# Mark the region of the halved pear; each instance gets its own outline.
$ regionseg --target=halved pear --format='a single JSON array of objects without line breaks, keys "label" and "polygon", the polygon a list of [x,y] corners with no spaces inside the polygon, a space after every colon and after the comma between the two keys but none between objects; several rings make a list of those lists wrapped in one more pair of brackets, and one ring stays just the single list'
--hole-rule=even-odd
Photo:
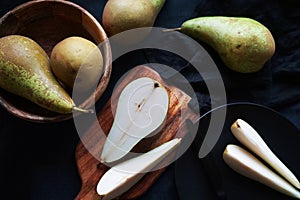
[{"label": "halved pear", "polygon": [[143,77],[133,81],[126,86],[121,93],[119,99],[113,124],[104,145],[101,156],[101,161],[107,163],[115,161],[123,157],[142,139],[159,128],[163,123],[167,114],[169,103],[169,98],[167,90],[158,82],[148,77]]},{"label": "halved pear", "polygon": [[236,172],[253,180],[257,181],[278,191],[289,196],[300,199],[300,192],[297,190],[283,178],[271,170],[267,167],[260,161],[246,150],[236,145],[227,145],[227,146],[223,154],[223,158],[226,164],[232,168]]},{"label": "halved pear", "polygon": [[241,119],[237,119],[233,124],[231,127],[231,130],[234,136],[244,145],[269,164],[271,166],[279,173],[284,177],[292,184],[296,187],[300,189],[300,184],[296,177],[295,176],[281,161],[272,151],[264,141],[253,127],[243,120]]},{"label": "halved pear", "polygon": [[100,196],[102,200],[107,200],[112,199],[120,195],[125,192],[129,189],[136,183],[148,172],[152,169],[158,164],[179,146],[181,140],[180,138],[176,138],[169,141],[159,146],[148,152],[120,163],[114,166],[107,171],[100,180],[97,186],[97,192]]}]

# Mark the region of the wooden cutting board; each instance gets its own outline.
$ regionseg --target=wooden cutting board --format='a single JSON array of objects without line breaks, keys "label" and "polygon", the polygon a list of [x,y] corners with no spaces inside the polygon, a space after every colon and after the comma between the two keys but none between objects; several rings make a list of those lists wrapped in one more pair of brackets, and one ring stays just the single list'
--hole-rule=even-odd
[{"label": "wooden cutting board", "polygon": [[[100,179],[109,168],[98,161],[95,157],[99,158],[105,141],[105,137],[103,134],[107,135],[113,123],[113,114],[115,111],[119,96],[122,90],[127,84],[136,79],[143,77],[149,77],[159,82],[167,89],[169,96],[169,107],[166,120],[159,132],[152,136],[142,140],[134,147],[133,151],[138,152],[146,152],[175,137],[183,137],[187,132],[187,128],[185,122],[186,119],[190,119],[193,121],[199,117],[199,115],[195,113],[187,106],[191,98],[182,91],[175,87],[166,83],[159,75],[156,71],[146,66],[138,66],[131,70],[121,82],[114,91],[111,98],[97,115],[97,120],[95,120],[87,130],[77,146],[75,154],[78,169],[82,182],[82,187],[75,200],[95,200],[100,198],[96,191],[96,187]],[[147,173],[144,177],[129,190],[120,197],[120,199],[134,199],[144,194],[159,177],[166,168],[161,169]]]}]

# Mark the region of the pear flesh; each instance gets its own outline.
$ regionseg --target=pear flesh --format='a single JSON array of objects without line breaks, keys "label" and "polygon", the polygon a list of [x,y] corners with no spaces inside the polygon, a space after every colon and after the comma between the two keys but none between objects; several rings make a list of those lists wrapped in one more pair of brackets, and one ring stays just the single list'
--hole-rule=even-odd
[{"label": "pear flesh", "polygon": [[132,0],[109,0],[106,4],[103,11],[103,15],[102,19],[104,28],[111,36],[122,32],[128,30],[136,28],[147,27],[152,27],[158,14],[162,8],[166,0],[138,0],[140,1]]},{"label": "pear flesh", "polygon": [[179,146],[181,139],[179,138],[175,138],[159,146],[148,152],[143,154],[120,163],[114,166],[107,171],[103,176],[98,183],[97,188],[97,192],[100,196],[102,200],[109,200],[114,198],[120,195],[128,190],[144,176],[148,172],[156,166],[172,152]]},{"label": "pear flesh", "polygon": [[231,130],[234,136],[244,145],[261,158],[271,166],[279,173],[291,183],[291,184],[300,189],[300,184],[296,177],[281,161],[272,151],[253,127],[243,120],[242,119],[238,119],[231,125]]},{"label": "pear flesh", "polygon": [[259,182],[282,193],[295,198],[300,199],[300,195],[299,191],[295,189],[295,188],[279,175],[275,173],[267,167],[260,161],[246,150],[236,145],[228,145],[223,153],[223,158],[226,164],[230,167],[235,171],[240,174],[251,179]]},{"label": "pear flesh", "polygon": [[212,16],[210,17],[200,17],[189,20],[183,23],[180,30],[187,35],[195,39],[208,44],[217,52],[226,66],[232,70],[242,73],[252,73],[261,70],[266,62],[272,57],[275,51],[275,41],[269,29],[257,21],[249,18],[241,17]]},{"label": "pear flesh", "polygon": [[169,103],[169,98],[167,90],[159,83],[152,79],[147,77],[143,77],[130,82],[123,90],[120,95],[113,124],[105,142],[101,155],[101,161],[107,163],[115,161],[123,157],[143,138],[157,130],[163,123],[167,114]]},{"label": "pear flesh", "polygon": [[38,43],[28,37],[17,35],[11,35],[0,38],[0,87],[9,92],[27,99],[40,106],[51,111],[64,114],[71,113],[75,105],[75,104],[71,98],[63,88],[59,85],[51,71],[48,56]]}]

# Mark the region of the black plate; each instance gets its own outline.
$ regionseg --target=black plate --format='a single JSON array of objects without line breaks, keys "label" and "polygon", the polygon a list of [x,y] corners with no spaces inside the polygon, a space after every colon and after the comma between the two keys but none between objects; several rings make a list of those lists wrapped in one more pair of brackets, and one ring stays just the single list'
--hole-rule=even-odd
[{"label": "black plate", "polygon": [[[227,144],[236,144],[242,146],[234,137],[230,131],[230,127],[235,120],[239,118],[243,119],[254,127],[272,150],[287,166],[294,173],[296,177],[300,178],[300,146],[300,132],[291,122],[277,112],[269,108],[260,105],[248,103],[235,103],[220,107],[212,111],[215,112],[227,108],[225,124],[220,137],[217,143],[209,154],[205,158],[201,159],[197,157],[201,142],[201,138],[199,131],[195,139],[194,143],[190,148],[175,164],[175,175],[178,192],[180,199],[186,200],[187,195],[189,200],[193,199],[202,200],[218,199],[237,200],[251,200],[256,199],[261,200],[265,199],[282,200],[294,199],[278,192],[262,184],[247,178],[237,173],[227,166],[222,157],[223,152]],[[210,113],[203,115],[199,122],[199,130],[206,130],[210,121]]]}]

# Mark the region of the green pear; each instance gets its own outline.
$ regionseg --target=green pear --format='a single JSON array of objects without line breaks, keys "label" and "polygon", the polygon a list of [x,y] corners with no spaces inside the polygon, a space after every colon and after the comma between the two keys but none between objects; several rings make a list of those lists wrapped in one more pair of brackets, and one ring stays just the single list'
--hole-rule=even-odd
[{"label": "green pear", "polygon": [[248,18],[240,17],[212,16],[210,17],[201,17],[192,19],[184,22],[179,30],[183,33],[197,40],[208,44],[217,52],[224,63],[227,67],[235,71],[243,73],[249,73],[256,72],[263,68],[264,64],[272,57],[275,51],[275,41],[270,31],[262,24],[255,20]]},{"label": "green pear", "polygon": [[157,16],[162,8],[166,0],[137,0],[139,1],[133,0],[108,0],[103,11],[102,21],[104,29],[108,32],[111,36],[124,31],[136,28],[145,27],[152,27],[155,21]]},{"label": "green pear", "polygon": [[11,35],[0,38],[0,87],[9,92],[27,99],[40,106],[51,111],[64,114],[70,113],[74,110],[79,110],[84,112],[85,110],[76,107],[74,102],[68,94],[57,81],[51,71],[49,60],[48,56],[41,46],[33,40],[27,37],[19,35]]}]

